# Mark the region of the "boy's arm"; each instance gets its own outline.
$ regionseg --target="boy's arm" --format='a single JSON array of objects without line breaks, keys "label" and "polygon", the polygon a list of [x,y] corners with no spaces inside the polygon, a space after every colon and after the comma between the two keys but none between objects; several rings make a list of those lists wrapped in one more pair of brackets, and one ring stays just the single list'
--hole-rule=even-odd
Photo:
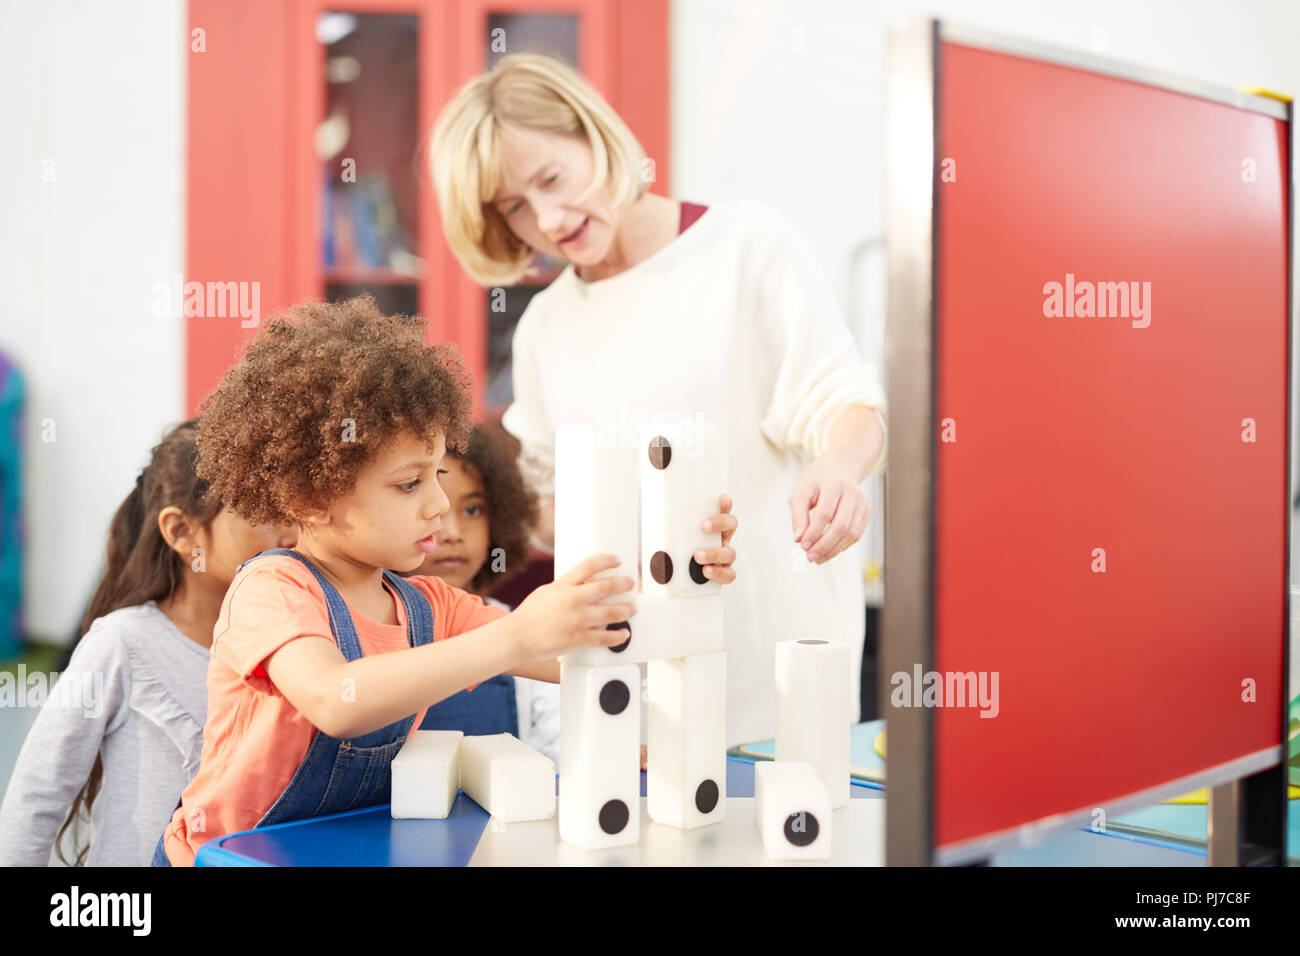
[{"label": "boy's arm", "polygon": [[534,661],[515,668],[506,672],[509,676],[527,678],[554,683],[560,683],[560,663],[558,659],[541,661]]},{"label": "boy's arm", "polygon": [[331,737],[346,738],[372,732],[475,684],[512,669],[528,670],[554,662],[539,662],[521,667],[514,615],[507,615],[476,629],[424,646],[347,661],[330,638],[302,637],[286,643],[265,659],[263,666],[271,682],[314,726]]}]

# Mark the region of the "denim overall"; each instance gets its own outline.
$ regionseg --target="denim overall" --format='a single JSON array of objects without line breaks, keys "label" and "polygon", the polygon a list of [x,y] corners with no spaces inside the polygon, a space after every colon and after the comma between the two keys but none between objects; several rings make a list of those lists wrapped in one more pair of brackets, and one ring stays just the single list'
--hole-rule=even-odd
[{"label": "denim overall", "polygon": [[[407,738],[414,720],[414,713],[379,730],[343,741],[316,730],[307,752],[285,791],[255,826],[260,827],[382,804],[391,798],[391,761]],[[318,580],[326,600],[332,634],[345,658],[350,662],[364,656],[353,621],[339,592],[310,561],[295,551],[278,548],[263,552],[250,560],[270,555],[289,555],[303,562]],[[384,579],[405,605],[409,646],[416,647],[433,642],[434,624],[431,605],[424,595],[394,572],[384,570]],[[150,866],[170,866],[160,837]]]}]

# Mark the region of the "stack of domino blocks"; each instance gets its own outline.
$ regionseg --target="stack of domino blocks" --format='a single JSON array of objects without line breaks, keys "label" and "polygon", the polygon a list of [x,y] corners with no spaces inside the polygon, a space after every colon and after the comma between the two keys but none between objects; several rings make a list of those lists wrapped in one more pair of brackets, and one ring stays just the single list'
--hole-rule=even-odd
[{"label": "stack of domino blocks", "polygon": [[647,810],[652,821],[684,829],[720,822],[725,809],[726,665],[721,586],[704,575],[693,554],[721,546],[721,532],[703,533],[702,522],[716,513],[727,482],[724,434],[717,423],[676,422],[643,426],[633,447],[591,425],[562,425],[556,431],[555,570],[557,578],[593,553],[613,553],[621,565],[595,577],[639,577],[640,590],[610,597],[605,603],[636,603],[634,618],[608,627],[627,631],[628,639],[613,647],[586,647],[561,660],[561,778],[558,816],[560,839],[588,850],[635,844],[640,836],[640,667],[647,664]]}]

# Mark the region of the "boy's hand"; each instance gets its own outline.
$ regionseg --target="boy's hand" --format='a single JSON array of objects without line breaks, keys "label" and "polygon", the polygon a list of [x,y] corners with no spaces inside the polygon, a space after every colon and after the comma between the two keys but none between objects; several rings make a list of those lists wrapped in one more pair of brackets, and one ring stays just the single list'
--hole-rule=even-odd
[{"label": "boy's hand", "polygon": [[[616,646],[628,640],[624,629],[607,630],[607,625],[629,620],[635,613],[635,579],[621,576],[591,580],[593,575],[619,565],[617,556],[598,553],[587,558],[552,583],[534,590],[511,615],[517,621],[522,662],[553,658],[584,646]],[[609,596],[626,594],[625,602],[605,605],[598,603]]]},{"label": "boy's hand", "polygon": [[731,566],[736,557],[734,549],[729,546],[729,542],[738,526],[738,519],[730,513],[733,502],[729,495],[723,493],[719,499],[720,513],[705,520],[702,524],[702,530],[706,532],[722,532],[721,547],[714,549],[702,549],[694,553],[695,560],[703,566],[703,575],[722,584],[733,583],[737,577]]}]

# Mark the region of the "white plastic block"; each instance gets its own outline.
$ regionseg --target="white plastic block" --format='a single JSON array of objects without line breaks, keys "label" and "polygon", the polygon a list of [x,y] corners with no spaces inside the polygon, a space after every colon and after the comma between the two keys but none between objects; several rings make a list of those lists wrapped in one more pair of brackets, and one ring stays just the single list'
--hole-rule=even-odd
[{"label": "white plastic block", "polygon": [[774,859],[830,859],[832,810],[827,789],[816,769],[807,762],[761,761],[755,764],[755,822],[761,834],[767,855]]},{"label": "white plastic block", "polygon": [[726,653],[721,652],[672,660],[653,660],[648,663],[647,808],[650,818],[659,823],[684,829],[720,822],[725,812],[726,750]]},{"label": "white plastic block", "polygon": [[593,426],[568,424],[557,427],[555,438],[554,569],[557,579],[581,561],[596,553],[611,553],[620,559],[620,566],[596,574],[595,579],[626,576],[634,581],[633,591],[604,599],[602,603],[629,603],[634,595],[638,571],[639,509],[639,482],[635,448],[618,445]]},{"label": "white plastic block", "polygon": [[637,594],[636,599],[636,614],[626,623],[631,635],[618,649],[603,647],[584,647],[565,656],[562,661],[594,667],[605,667],[630,663],[643,663],[657,659],[672,659],[717,652],[725,650],[723,597],[719,594],[688,601],[656,594]]},{"label": "white plastic block", "polygon": [[461,746],[461,790],[500,822],[517,822],[547,819],[554,816],[556,804],[555,766],[552,761],[510,734],[464,736]]},{"label": "white plastic block", "polygon": [[721,546],[721,532],[707,533],[701,530],[702,521],[719,512],[719,496],[727,490],[725,434],[718,423],[683,422],[643,425],[641,447],[638,454],[640,473],[642,593],[677,597],[695,597],[720,594],[720,583],[704,576],[693,555],[699,549],[715,549]]},{"label": "white plastic block", "polygon": [[460,745],[464,736],[461,731],[416,730],[410,734],[391,762],[391,817],[398,819],[446,819],[459,790]]},{"label": "white plastic block", "polygon": [[599,668],[586,667],[565,662],[561,667],[561,769],[558,821],[560,840],[591,850],[635,844],[639,835],[640,809],[640,669],[636,664]]},{"label": "white plastic block", "polygon": [[807,639],[778,642],[775,646],[775,684],[776,688],[774,757],[778,761],[801,761],[811,763],[825,782],[833,808],[848,803],[850,788],[851,684],[849,647],[847,643]]}]

